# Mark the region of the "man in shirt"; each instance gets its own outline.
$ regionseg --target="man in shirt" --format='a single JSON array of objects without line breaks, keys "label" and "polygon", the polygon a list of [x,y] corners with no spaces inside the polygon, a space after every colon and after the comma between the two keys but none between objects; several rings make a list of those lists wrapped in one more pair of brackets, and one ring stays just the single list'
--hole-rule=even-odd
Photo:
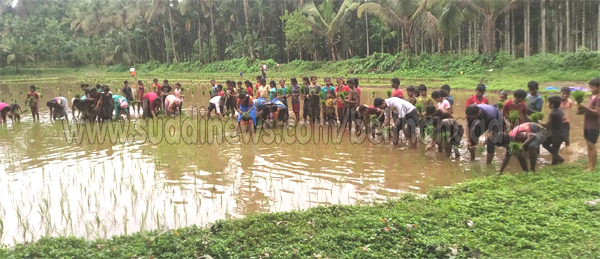
[{"label": "man in shirt", "polygon": [[391,81],[391,85],[394,90],[393,91],[391,96],[404,99],[404,94],[402,90],[401,88],[400,90],[400,79],[398,78],[393,78]]},{"label": "man in shirt", "polygon": [[208,109],[208,111],[207,116],[209,120],[211,116],[211,112],[214,110],[216,110],[216,114],[218,115],[220,119],[224,119],[224,118],[221,111],[223,110],[225,102],[225,98],[219,95],[215,95],[217,96],[212,97],[210,101],[209,100],[210,103]]},{"label": "man in shirt", "polygon": [[[524,101],[527,95],[526,91],[519,89],[514,92],[514,99],[509,100],[504,103],[502,110],[506,125],[518,125],[528,121],[527,116],[527,107]],[[519,114],[519,121],[509,121],[510,112],[517,111]]]},{"label": "man in shirt", "polygon": [[471,160],[475,161],[475,146],[479,143],[479,139],[488,129],[490,132],[486,141],[487,149],[487,157],[486,161],[489,165],[493,159],[495,151],[495,146],[494,144],[496,135],[500,132],[504,132],[504,122],[503,117],[499,110],[488,104],[480,104],[476,105],[474,104],[467,107],[466,111],[467,121],[467,134],[468,148],[471,156]]},{"label": "man in shirt", "polygon": [[474,95],[468,99],[465,106],[467,107],[473,104],[477,105],[480,104],[489,104],[488,99],[485,97],[484,97],[486,90],[486,86],[482,84],[478,84],[476,90],[476,94]]},{"label": "man in shirt", "polygon": [[597,152],[596,145],[600,131],[600,78],[594,78],[589,83],[589,87],[592,94],[587,105],[578,104],[578,114],[584,114],[584,137],[587,143],[588,161],[588,168],[586,171],[590,172],[594,171],[597,159]]},{"label": "man in shirt", "polygon": [[[383,127],[390,125],[391,116],[391,112],[397,111],[398,115],[398,119],[392,129],[393,137],[393,144],[397,145],[400,130],[403,130],[405,125],[409,126],[407,132],[410,139],[410,147],[417,148],[417,140],[416,129],[419,115],[417,109],[409,102],[403,99],[395,97],[392,97],[387,99],[377,98],[374,101],[374,106],[384,110],[385,119],[383,125]],[[385,110],[386,108],[390,109]]]},{"label": "man in shirt", "polygon": [[215,79],[211,79],[210,83],[211,87],[211,96],[217,95],[218,94],[217,89],[217,85]]},{"label": "man in shirt", "polygon": [[528,84],[529,95],[527,96],[527,100],[528,104],[527,105],[528,115],[538,112],[541,112],[543,107],[543,100],[541,96],[538,93],[539,86],[537,82],[531,80]]}]

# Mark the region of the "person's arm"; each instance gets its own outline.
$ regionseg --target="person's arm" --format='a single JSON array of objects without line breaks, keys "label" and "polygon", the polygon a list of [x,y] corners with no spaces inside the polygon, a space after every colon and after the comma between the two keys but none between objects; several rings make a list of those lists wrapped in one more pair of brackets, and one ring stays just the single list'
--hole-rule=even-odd
[{"label": "person's arm", "polygon": [[49,107],[50,117],[52,122],[54,120],[53,115],[53,107]]},{"label": "person's arm", "polygon": [[527,152],[529,148],[529,144],[536,138],[536,134],[530,133],[529,133],[527,138],[522,144],[522,148],[524,152]]},{"label": "person's arm", "polygon": [[[596,104],[595,107],[582,105],[580,103],[579,108],[584,113],[586,113],[591,115],[595,115],[600,116],[600,101],[597,100],[591,105]],[[600,97],[596,97],[596,98],[600,98]]]},{"label": "person's arm", "polygon": [[507,166],[510,160],[511,156],[508,152],[506,152],[505,157],[504,157],[501,165],[500,172],[499,174],[501,175]]},{"label": "person's arm", "polygon": [[470,131],[470,123],[468,119],[467,120],[467,129],[466,127],[465,132],[468,144],[467,145],[467,146],[469,149],[473,147],[473,144],[471,140]]},{"label": "person's arm", "polygon": [[120,104],[116,101],[114,102],[115,110],[115,115],[117,118],[120,117],[119,110],[118,111],[119,105]]}]

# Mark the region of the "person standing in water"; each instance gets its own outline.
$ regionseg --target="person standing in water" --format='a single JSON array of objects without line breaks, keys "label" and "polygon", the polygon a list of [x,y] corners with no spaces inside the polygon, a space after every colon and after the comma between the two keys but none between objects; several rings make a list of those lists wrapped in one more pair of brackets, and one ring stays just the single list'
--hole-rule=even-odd
[{"label": "person standing in water", "polygon": [[67,121],[68,119],[68,112],[67,114],[68,106],[68,102],[66,98],[62,97],[56,97],[46,103],[49,108],[51,121],[57,120],[62,118],[66,118]]},{"label": "person standing in water", "polygon": [[138,115],[141,114],[140,111],[141,106],[142,108],[142,101],[143,97],[145,94],[145,89],[142,81],[140,80],[136,83],[138,84],[136,93],[137,97],[136,99],[137,101],[137,111]]},{"label": "person standing in water", "polygon": [[299,117],[300,111],[300,87],[296,78],[294,77],[293,77],[290,79],[291,83],[291,95],[292,109],[295,116],[295,123],[299,122],[300,115]]},{"label": "person standing in water", "polygon": [[[410,140],[410,147],[415,148],[417,147],[417,137],[416,130],[419,116],[417,108],[409,102],[403,99],[395,97],[392,97],[387,99],[377,98],[374,101],[374,106],[380,109],[384,110],[385,119],[382,127],[392,126],[392,140],[394,145],[398,145],[400,131],[403,131],[405,126],[408,126],[407,134]],[[391,114],[395,109],[398,114],[398,119],[393,126],[391,124]]]},{"label": "person standing in water", "polygon": [[597,159],[597,152],[596,145],[600,131],[600,78],[595,78],[588,83],[591,93],[590,99],[586,105],[578,104],[578,113],[584,115],[584,137],[587,142],[588,161],[587,172],[591,172],[595,170]]},{"label": "person standing in water", "polygon": [[565,145],[568,147],[570,144],[569,135],[570,137],[570,122],[568,116],[568,110],[572,109],[574,106],[574,102],[570,99],[570,95],[571,91],[570,87],[562,87],[561,90],[561,103],[560,108],[564,115],[563,122],[563,127],[566,132],[567,137],[565,141]]},{"label": "person standing in water", "polygon": [[39,123],[39,114],[38,105],[40,97],[39,96],[34,85],[30,85],[30,91],[27,95],[27,102],[30,108],[32,115],[34,121],[38,121]]}]

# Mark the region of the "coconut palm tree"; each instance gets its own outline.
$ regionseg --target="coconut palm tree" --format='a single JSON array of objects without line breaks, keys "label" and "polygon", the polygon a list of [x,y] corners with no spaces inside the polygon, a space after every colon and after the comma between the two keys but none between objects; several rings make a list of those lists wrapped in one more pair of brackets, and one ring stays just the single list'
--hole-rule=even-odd
[{"label": "coconut palm tree", "polygon": [[495,23],[497,18],[514,7],[516,3],[521,0],[458,0],[458,2],[476,13],[483,18],[483,43],[484,53],[490,55],[495,53],[495,29],[496,31]]},{"label": "coconut palm tree", "polygon": [[396,26],[402,28],[403,33],[402,42],[402,49],[405,51],[413,51],[415,43],[415,33],[417,20],[422,12],[425,5],[421,4],[416,0],[381,0],[374,2],[367,2],[359,6],[357,12],[359,18],[362,18],[362,14],[365,13],[381,17],[388,26]]},{"label": "coconut palm tree", "polygon": [[426,31],[426,32],[429,37],[438,41],[438,52],[443,53],[445,52],[445,38],[452,38],[458,34],[458,30],[462,24],[463,18],[462,11],[454,2],[438,0],[422,0],[421,4],[425,6],[423,14],[421,16],[421,28]]},{"label": "coconut palm tree", "polygon": [[104,59],[104,62],[106,65],[114,63],[117,63],[130,65],[135,61],[135,57],[131,51],[130,44],[131,40],[127,32],[117,31],[119,30],[112,30],[102,41],[102,48],[101,52]]},{"label": "coconut palm tree", "polygon": [[34,61],[34,54],[30,50],[29,46],[23,39],[23,37],[11,37],[3,39],[3,44],[0,45],[0,49],[3,53],[7,55],[7,59],[6,60],[7,64],[14,63],[16,72],[20,71],[19,70],[19,62],[23,62],[26,60]]},{"label": "coconut palm tree", "polygon": [[341,27],[345,22],[346,18],[360,5],[352,0],[344,0],[340,8],[335,13],[334,8],[334,0],[326,0],[318,7],[312,2],[307,3],[302,7],[302,11],[308,16],[308,20],[313,27],[314,31],[326,37],[330,47],[332,62],[342,58],[337,53],[335,46],[335,39]]}]

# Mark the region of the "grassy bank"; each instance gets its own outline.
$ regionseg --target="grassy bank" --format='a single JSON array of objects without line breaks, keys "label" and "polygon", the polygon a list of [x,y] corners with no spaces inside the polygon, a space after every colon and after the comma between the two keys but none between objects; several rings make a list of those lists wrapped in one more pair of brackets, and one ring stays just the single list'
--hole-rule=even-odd
[{"label": "grassy bank", "polygon": [[[75,238],[44,238],[36,242],[0,249],[0,258],[197,258],[206,255],[216,258],[363,258],[440,257],[560,258],[575,257],[591,258],[600,256],[600,206],[589,206],[584,202],[600,198],[600,173],[582,173],[579,165],[565,165],[557,167],[547,167],[536,173],[498,176],[475,180],[451,188],[432,191],[427,198],[420,199],[409,194],[398,200],[365,206],[333,206],[313,208],[305,211],[251,215],[243,219],[219,221],[207,228],[193,226],[175,230],[164,230],[91,241]],[[472,227],[467,226],[466,221],[473,221]]]},{"label": "grassy bank", "polygon": [[[472,90],[478,82],[486,84],[490,90],[513,90],[526,87],[528,81],[533,80],[540,82],[542,87],[550,86],[561,87],[566,82],[584,85],[589,80],[600,75],[597,71],[600,67],[600,52],[582,50],[576,53],[540,54],[526,58],[515,59],[510,55],[499,53],[492,57],[478,54],[447,54],[443,55],[433,54],[424,54],[416,56],[404,55],[376,54],[363,58],[357,58],[336,62],[317,62],[297,60],[280,64],[273,60],[260,60],[252,61],[246,58],[236,59],[205,64],[194,62],[183,62],[169,65],[155,62],[133,65],[136,69],[138,79],[148,82],[154,78],[167,78],[171,81],[178,81],[205,84],[213,78],[220,82],[227,80],[250,80],[254,82],[255,75],[260,75],[259,65],[265,63],[268,67],[268,78],[275,79],[295,77],[299,78],[310,75],[337,77],[358,77],[363,86],[378,87],[389,87],[389,80],[394,77],[401,77],[403,86],[423,83],[436,87],[442,84],[449,84],[455,89],[465,89]],[[130,66],[119,65],[107,67],[60,68],[55,65],[40,65],[23,69],[18,74],[10,67],[0,69],[0,83],[37,83],[57,80],[95,82],[112,84],[130,78],[129,73]],[[245,73],[241,78],[239,72]]]}]

